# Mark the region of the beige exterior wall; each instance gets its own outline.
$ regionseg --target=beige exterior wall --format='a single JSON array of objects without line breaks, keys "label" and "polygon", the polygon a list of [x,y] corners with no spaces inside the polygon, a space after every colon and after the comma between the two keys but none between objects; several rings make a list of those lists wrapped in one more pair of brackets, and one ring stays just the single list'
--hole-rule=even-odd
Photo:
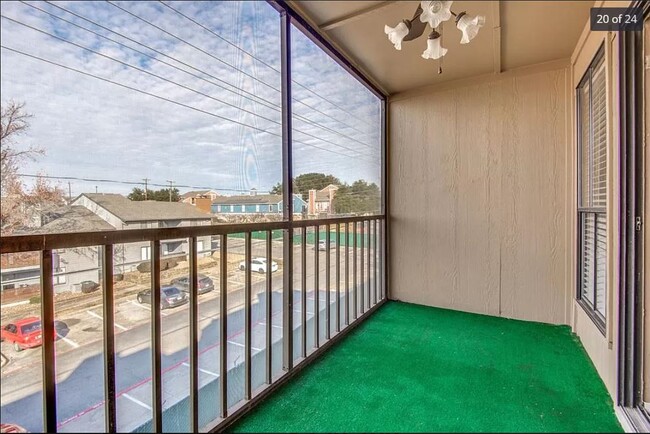
[{"label": "beige exterior wall", "polygon": [[389,103],[390,139],[391,295],[395,299],[428,305],[500,316],[553,323],[568,323],[569,300],[567,284],[568,212],[569,131],[568,60],[457,83],[421,95],[417,91],[395,96]]},{"label": "beige exterior wall", "polygon": [[[389,107],[389,162],[391,231],[390,284],[392,298],[427,305],[514,318],[570,325],[579,337],[612,396],[616,397],[619,269],[618,264],[619,201],[618,82],[618,41],[615,33],[590,31],[586,24],[571,59],[513,70],[505,73],[443,84],[436,88],[409,91],[391,97]],[[575,89],[601,45],[605,47],[607,71],[608,135],[608,214],[607,324],[604,336],[576,301],[577,285],[577,155],[575,105]],[[630,2],[597,2],[594,6],[623,7]],[[645,384],[650,384],[650,367],[648,363],[644,373]],[[646,263],[650,263],[650,241],[646,241]],[[646,339],[650,334],[650,321],[645,321]],[[650,402],[650,388],[645,388],[645,400]],[[650,206],[650,193],[646,191],[646,207]],[[646,360],[650,360],[650,346],[646,345]]]}]

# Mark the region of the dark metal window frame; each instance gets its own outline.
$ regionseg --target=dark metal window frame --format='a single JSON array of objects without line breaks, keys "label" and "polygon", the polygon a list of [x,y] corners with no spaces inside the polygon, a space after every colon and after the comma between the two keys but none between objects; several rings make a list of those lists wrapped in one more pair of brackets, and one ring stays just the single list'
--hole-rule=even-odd
[{"label": "dark metal window frame", "polygon": [[[581,107],[582,88],[588,81],[589,85],[589,117],[590,121],[589,142],[593,144],[593,125],[592,96],[593,88],[592,81],[594,69],[605,57],[605,51],[603,42],[576,88],[576,115],[578,153],[577,164],[578,181],[577,234],[577,275],[576,298],[579,304],[595,324],[602,334],[606,335],[606,318],[596,308],[597,304],[597,264],[596,255],[599,239],[597,227],[599,216],[607,217],[606,207],[582,207],[583,194],[582,187],[582,164],[584,156],[582,152],[582,114]],[[582,296],[583,274],[583,219],[590,215],[594,215],[594,256],[593,260],[594,274],[593,303]],[[591,161],[592,152],[588,157]],[[589,167],[590,171],[592,166],[590,161]],[[605,289],[605,297],[607,297],[607,290]]]},{"label": "dark metal window frame", "polygon": [[[643,311],[644,290],[642,281],[643,265],[642,260],[643,226],[637,226],[636,218],[643,218],[644,199],[642,181],[643,177],[644,107],[644,74],[643,31],[618,32],[619,46],[619,61],[620,165],[620,247],[619,257],[620,269],[618,341],[618,374],[617,403],[630,424],[639,432],[650,432],[650,416],[643,405],[643,354],[644,350],[643,333],[644,318]],[[650,16],[650,1],[636,1],[629,9],[642,9],[644,21]]]},{"label": "dark metal window frame", "polygon": [[[204,429],[222,431],[326,351],[384,304],[389,297],[388,278],[388,202],[386,114],[387,96],[368,79],[284,1],[268,1],[279,12],[281,24],[282,141],[283,220],[279,222],[160,228],[2,237],[0,254],[39,250],[41,258],[41,270],[43,342],[43,419],[45,432],[57,432],[57,385],[55,363],[54,329],[53,251],[57,249],[99,246],[102,250],[102,276],[103,300],[105,427],[107,432],[117,432],[113,287],[113,253],[115,245],[146,241],[151,248],[152,292],[151,315],[153,432],[162,431],[162,376],[160,310],[160,277],[161,241],[182,238],[189,239],[190,302],[189,306],[190,362],[190,429],[194,432]],[[381,102],[379,125],[381,129],[381,211],[378,215],[293,221],[291,97],[291,48],[290,33],[292,23],[349,73],[368,88]],[[266,358],[265,384],[255,391],[251,387],[251,328],[250,295],[251,287],[250,268],[245,275],[245,377],[244,399],[232,408],[227,406],[227,345],[220,346],[220,397],[219,418],[206,427],[200,427],[198,417],[198,291],[197,238],[203,236],[219,236],[221,259],[219,312],[221,318],[227,318],[227,243],[229,234],[244,233],[246,261],[251,259],[251,232],[265,231],[267,242],[271,240],[273,230],[283,230],[284,245],[283,326],[283,372],[272,378],[270,351]],[[345,247],[345,315],[343,328],[338,320],[334,331],[307,353],[303,347],[303,356],[294,367],[293,352],[293,285],[293,231],[300,228],[303,241],[307,229],[325,226],[330,230],[334,225],[336,235],[340,234],[342,225],[347,239],[351,225],[355,229],[360,225],[360,236],[368,236],[358,247],[356,229],[353,235],[354,245],[354,270],[349,265],[347,240]],[[363,264],[360,277],[356,268],[357,252],[362,262],[366,252],[368,285],[363,284]],[[221,343],[227,339],[228,320],[222,322],[219,334]],[[271,306],[267,302],[267,346],[270,342]],[[337,241],[336,254],[336,274],[341,276],[340,247]],[[271,291],[271,267],[267,271],[267,298]],[[340,319],[340,297],[336,299],[337,319]],[[272,253],[269,242],[266,253],[270,263]],[[354,303],[354,312],[349,319],[350,300]],[[302,243],[302,258],[306,253],[306,243]],[[324,283],[330,291],[331,282],[328,277]],[[378,246],[371,259],[371,245]],[[371,276],[371,260],[376,272]],[[316,326],[318,330],[319,315],[315,315]],[[337,295],[341,292],[337,278]]]}]

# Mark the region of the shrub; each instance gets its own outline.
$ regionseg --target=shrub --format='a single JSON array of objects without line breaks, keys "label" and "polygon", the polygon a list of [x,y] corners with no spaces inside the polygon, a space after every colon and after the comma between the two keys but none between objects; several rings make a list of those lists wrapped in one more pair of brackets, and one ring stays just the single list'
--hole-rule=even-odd
[{"label": "shrub", "polygon": [[32,304],[40,304],[41,302],[41,296],[34,296],[29,298],[29,303]]}]

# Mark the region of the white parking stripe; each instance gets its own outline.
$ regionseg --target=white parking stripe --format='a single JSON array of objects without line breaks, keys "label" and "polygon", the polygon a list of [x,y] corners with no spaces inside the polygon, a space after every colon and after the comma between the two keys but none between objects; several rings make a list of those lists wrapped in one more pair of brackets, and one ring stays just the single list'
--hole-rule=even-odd
[{"label": "white parking stripe", "polygon": [[[151,311],[151,309],[149,306],[142,304],[138,303],[134,300],[131,300],[130,303],[138,307],[140,307],[149,311]],[[169,315],[167,313],[161,310],[161,315],[165,316]]]},{"label": "white parking stripe", "polygon": [[150,411],[153,409],[150,406],[143,402],[131,396],[126,393],[124,393],[120,396],[124,396],[126,398],[139,405]]},{"label": "white parking stripe", "polygon": [[57,332],[56,334],[59,338],[75,348],[79,348],[80,346],[80,345],[68,338],[61,335]]},{"label": "white parking stripe", "polygon": [[[227,341],[228,343],[245,348],[245,345],[237,342],[231,341]],[[251,350],[258,351],[263,351],[261,349],[251,346]]]},{"label": "white parking stripe", "polygon": [[[278,325],[272,324],[271,327],[281,329],[284,327]],[[266,326],[266,323],[262,322],[260,322],[259,325],[264,326]]]},{"label": "white parking stripe", "polygon": [[[301,309],[297,307],[294,306],[294,312],[296,313],[300,313],[301,311]],[[306,313],[312,315],[315,313],[308,310],[306,310]]]},{"label": "white parking stripe", "polygon": [[[219,376],[220,375],[211,371],[200,368],[199,367],[199,371],[207,374],[210,375],[214,376],[218,378]],[[189,367],[191,366],[187,363],[185,362],[181,363],[185,366]]]},{"label": "white parking stripe", "polygon": [[[103,321],[103,317],[89,310],[87,310],[87,313],[92,316]],[[128,330],[127,328],[117,323],[114,323],[114,326],[122,330]]]}]

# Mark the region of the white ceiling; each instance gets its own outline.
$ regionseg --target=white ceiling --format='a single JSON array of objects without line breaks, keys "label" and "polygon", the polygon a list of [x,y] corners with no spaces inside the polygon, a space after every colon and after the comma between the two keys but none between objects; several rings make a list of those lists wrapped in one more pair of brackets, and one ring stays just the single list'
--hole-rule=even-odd
[{"label": "white ceiling", "polygon": [[442,62],[443,74],[437,74],[439,61],[422,59],[421,54],[426,47],[426,37],[428,30],[418,40],[402,43],[402,51],[395,50],[384,33],[384,25],[394,26],[403,19],[410,18],[418,5],[417,1],[294,1],[291,4],[309,20],[317,25],[323,33],[345,52],[382,87],[391,94],[446,81],[506,70],[528,65],[570,57],[589,16],[593,1],[455,1],[451,7],[455,13],[466,11],[473,15],[480,14],[486,16],[486,23],[477,36],[470,44],[460,45],[460,33],[451,20],[443,24],[443,46],[449,49]]}]

